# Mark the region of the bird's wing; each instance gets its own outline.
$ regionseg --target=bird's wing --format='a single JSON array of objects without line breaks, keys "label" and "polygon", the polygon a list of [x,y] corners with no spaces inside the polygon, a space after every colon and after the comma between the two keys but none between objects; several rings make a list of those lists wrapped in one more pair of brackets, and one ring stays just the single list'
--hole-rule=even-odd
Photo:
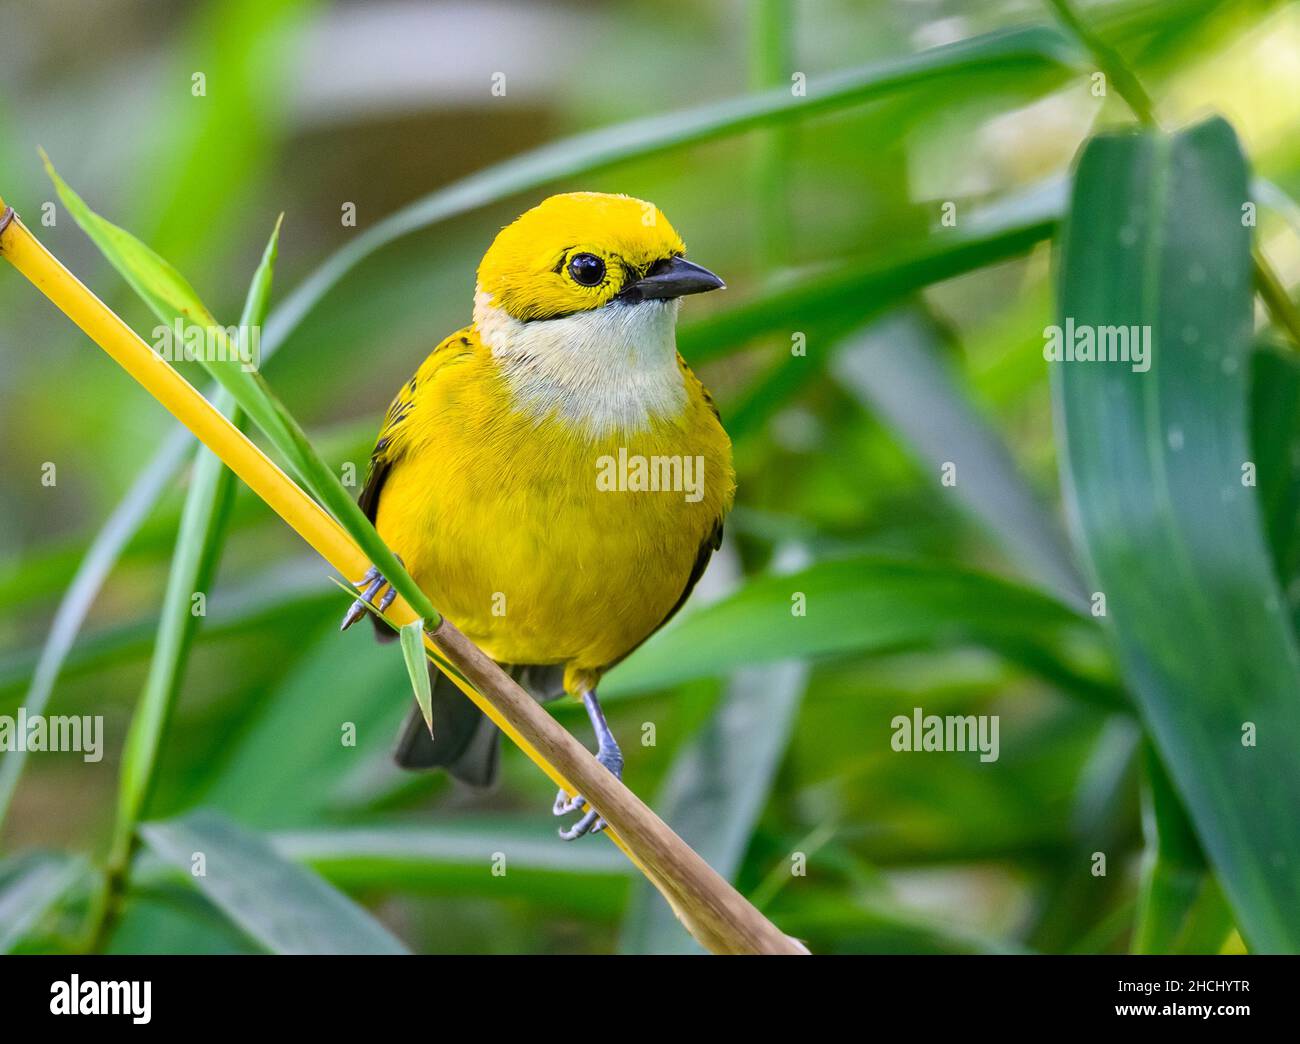
[{"label": "bird's wing", "polygon": [[[602,669],[608,670],[626,658],[650,637],[670,621],[684,605],[705,571],[714,551],[720,548],[724,531],[724,515],[720,513],[715,520],[709,533],[700,545],[683,589],[679,597],[663,618],[643,639],[617,659]],[[720,413],[711,395],[679,354],[678,362],[688,381],[693,382],[713,415],[720,421]]]},{"label": "bird's wing", "polygon": [[720,516],[716,521],[710,535],[701,543],[684,588],[678,599],[672,607],[651,633],[660,629],[678,612],[689,597],[707,567],[713,552],[721,547],[723,535],[723,520]]},{"label": "bird's wing", "polygon": [[[701,543],[684,588],[679,598],[651,633],[658,631],[678,612],[689,597],[705,570],[714,551],[720,548],[722,542],[724,527],[724,515],[719,513],[706,539]],[[682,356],[678,353],[678,363],[687,381],[694,384],[714,418],[721,422],[720,412],[709,391],[697,377]]]},{"label": "bird's wing", "polygon": [[628,657],[655,633],[670,621],[686,602],[705,570],[714,550],[718,549],[721,545],[723,533],[723,520],[719,516],[710,534],[700,546],[685,585],[678,599],[659,623],[638,642],[616,659],[601,668],[602,672],[608,671]]},{"label": "bird's wing", "polygon": [[472,330],[467,328],[446,338],[429,355],[413,377],[404,385],[390,404],[371,454],[366,482],[358,498],[358,504],[372,524],[376,521],[380,499],[384,485],[393,468],[405,453],[410,443],[407,422],[413,408],[418,390],[434,378],[445,364],[473,350]]},{"label": "bird's wing", "polygon": [[[467,328],[448,337],[433,350],[411,379],[404,385],[390,404],[370,457],[367,478],[358,499],[359,506],[370,521],[376,524],[381,495],[386,481],[411,444],[411,434],[408,428],[408,419],[413,409],[417,393],[421,386],[435,378],[438,372],[447,362],[473,351],[472,331]],[[390,642],[396,635],[377,617],[372,617],[376,638],[382,642]]]}]

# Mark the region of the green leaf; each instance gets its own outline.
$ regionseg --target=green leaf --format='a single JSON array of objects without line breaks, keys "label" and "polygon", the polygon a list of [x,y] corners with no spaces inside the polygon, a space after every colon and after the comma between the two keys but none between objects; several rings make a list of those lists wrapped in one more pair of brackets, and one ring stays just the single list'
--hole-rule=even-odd
[{"label": "green leaf", "polygon": [[149,111],[149,134],[132,139],[143,148],[133,156],[149,173],[147,190],[136,193],[133,220],[139,220],[161,252],[187,266],[216,261],[230,244],[231,223],[250,200],[265,192],[283,163],[282,144],[287,125],[291,123],[301,42],[323,5],[317,0],[284,0],[271,4],[250,0],[226,0],[217,4],[196,6],[174,22],[167,47],[158,53],[159,73],[165,80],[178,75],[187,83],[194,71],[203,71],[210,88],[199,103],[188,90],[159,93]]},{"label": "green leaf", "polygon": [[1207,879],[1205,860],[1193,828],[1158,758],[1148,744],[1144,750],[1143,831],[1146,843],[1135,926],[1131,949],[1133,953],[1152,954],[1171,952]]},{"label": "green leaf", "polygon": [[[925,287],[1022,255],[1054,233],[1064,208],[1063,193],[1057,178],[1031,187],[974,211],[959,229],[937,231],[912,244],[898,245],[878,256],[854,259],[826,270],[794,274],[750,301],[708,317],[683,323],[678,336],[679,349],[692,362],[708,361],[753,338],[779,331],[788,334],[791,314],[815,319],[818,323],[843,333],[890,309]],[[824,354],[811,349],[806,363],[816,361]]]},{"label": "green leaf", "polygon": [[1062,529],[1022,478],[1003,440],[977,410],[943,354],[939,331],[931,317],[907,310],[893,314],[850,339],[838,351],[833,367],[838,379],[908,443],[937,481],[944,462],[956,464],[957,481],[950,492],[976,518],[981,521],[1029,576],[1070,605],[1085,605],[1086,599]]},{"label": "green leaf", "polygon": [[[98,594],[123,549],[144,523],[159,498],[192,450],[187,442],[171,439],[140,474],[94,538],[55,613],[22,704],[31,716],[44,714],[61,669]],[[27,758],[28,751],[9,751],[0,764],[0,825],[4,821]]]},{"label": "green leaf", "polygon": [[1256,465],[1260,504],[1278,581],[1289,601],[1295,628],[1300,631],[1300,362],[1293,353],[1283,355],[1271,346],[1263,346],[1253,354],[1251,372],[1252,461]]},{"label": "green leaf", "polygon": [[[303,639],[303,652],[282,681],[261,700],[243,732],[232,738],[201,794],[202,803],[255,826],[295,826],[316,822],[333,809],[343,782],[372,755],[386,757],[408,707],[398,696],[406,680],[403,665],[390,649],[372,641],[340,641],[335,621],[310,631]],[[355,730],[355,745],[343,741],[341,723]]]},{"label": "green leaf", "polygon": [[1220,887],[1212,874],[1206,873],[1201,887],[1183,922],[1183,926],[1172,947],[1172,952],[1180,954],[1215,954],[1223,952],[1226,943],[1235,936],[1231,909]]},{"label": "green leaf", "polygon": [[[791,128],[785,127],[766,133],[758,143],[756,182],[760,204],[756,210],[762,217],[755,223],[765,267],[769,269],[784,266],[791,256],[792,218],[789,185],[789,174],[795,141]],[[759,0],[748,13],[750,84],[756,89],[767,88],[786,83],[793,60],[793,17],[791,0]]]},{"label": "green leaf", "polygon": [[[498,902],[509,897],[519,897],[553,910],[612,919],[624,908],[631,877],[639,876],[625,857],[611,845],[583,846],[557,844],[554,826],[542,817],[506,817],[479,812],[462,820],[441,816],[431,820],[422,813],[419,823],[379,823],[365,826],[310,829],[276,833],[268,838],[283,856],[308,865],[339,887],[350,890],[478,896]],[[507,873],[494,877],[492,867],[503,857]]]},{"label": "green leaf", "polygon": [[1058,439],[1073,528],[1089,559],[1125,673],[1162,759],[1252,948],[1263,951],[1300,950],[1300,822],[1294,815],[1300,768],[1293,751],[1300,740],[1300,657],[1267,551],[1257,494],[1243,483],[1243,464],[1250,460],[1247,386],[1253,310],[1249,232],[1240,221],[1248,186],[1246,166],[1231,127],[1217,118],[1171,138],[1154,132],[1100,136],[1088,144],[1079,163],[1061,270],[1059,317],[1081,326],[1149,325],[1153,349],[1150,372],[1135,372],[1129,365],[1081,362],[1052,364]]},{"label": "green leaf", "polygon": [[169,320],[174,316],[181,316],[190,322],[215,328],[216,320],[206,308],[193,288],[175,268],[130,234],[95,214],[58,174],[47,155],[41,150],[42,162],[61,200],[77,222],[143,301],[161,318]]},{"label": "green leaf", "polygon": [[400,643],[416,701],[432,736],[433,730],[431,698],[431,682],[429,676],[429,665],[423,642],[424,624],[423,620],[416,620],[400,628]]},{"label": "green leaf", "polygon": [[304,479],[303,462],[285,413],[255,374],[246,370],[226,335],[190,284],[165,260],[127,232],[92,211],[82,198],[60,177],[47,156],[43,155],[45,169],[65,207],[110,263],[161,321],[169,324],[178,319],[188,327],[197,327],[205,338],[213,338],[226,350],[218,360],[201,353],[199,361],[255,422]]},{"label": "green leaf", "polygon": [[[369,914],[315,874],[282,858],[267,840],[214,813],[202,810],[178,819],[143,824],[139,831],[150,848],[162,859],[190,875],[197,888],[245,932],[274,953],[319,954],[398,954],[408,952],[398,940]],[[202,856],[203,874],[194,873],[195,860]]]},{"label": "green leaf", "polygon": [[[500,815],[479,811],[463,818],[421,813],[415,821],[381,821],[355,826],[318,826],[276,831],[263,835],[280,856],[309,867],[332,884],[348,892],[471,896],[497,901],[518,898],[558,911],[612,920],[624,910],[630,881],[639,875],[631,863],[612,845],[581,846],[557,844],[554,827],[545,817]],[[147,852],[134,864],[133,889],[147,894],[185,880],[180,871]],[[493,875],[492,868],[504,858],[505,875]]]},{"label": "green leaf", "polygon": [[83,860],[59,854],[45,853],[28,853],[0,863],[0,953],[10,953],[40,921],[44,914],[82,877],[87,868]]},{"label": "green leaf", "polygon": [[[267,949],[251,939],[225,916],[223,912],[187,884],[188,875],[178,869],[170,872],[173,880],[168,882],[151,882],[137,886],[125,897],[121,916],[114,927],[104,953],[129,955],[266,954]],[[146,851],[137,861],[137,867],[154,857]],[[134,869],[133,877],[148,877],[143,869]]]},{"label": "green leaf", "polygon": [[[156,766],[165,731],[179,693],[191,647],[203,616],[195,613],[192,599],[197,592],[206,597],[216,572],[234,490],[234,476],[215,455],[203,448],[199,453],[182,514],[147,680],[129,729],[123,753],[114,846],[117,859],[126,861],[136,824],[145,811],[156,776]],[[278,219],[248,289],[240,323],[242,332],[262,326],[268,309],[280,226]],[[229,392],[223,392],[214,405],[238,426],[242,419]]]},{"label": "green leaf", "polygon": [[430,626],[435,626],[440,616],[381,538],[336,474],[322,461],[300,426],[259,375],[240,362],[240,356],[195,293],[167,262],[122,230],[95,214],[59,177],[47,160],[46,168],[68,210],[110,261],[160,318],[200,324],[206,337],[227,349],[215,360],[201,353],[200,361],[272,442],[311,491],[337,519],[392,585]]},{"label": "green leaf", "polygon": [[417,823],[380,823],[356,827],[334,827],[279,831],[269,835],[269,840],[284,857],[308,863],[322,872],[368,888],[405,880],[408,875],[426,886],[436,886],[447,867],[458,865],[472,866],[479,873],[489,866],[494,851],[505,852],[510,870],[537,870],[620,877],[636,876],[635,868],[612,846],[555,845],[555,830],[551,823],[533,817],[523,820],[476,814],[472,819],[441,819]]},{"label": "green leaf", "polygon": [[1064,71],[1081,60],[1082,52],[1071,38],[1051,28],[1034,27],[992,32],[906,56],[877,61],[809,80],[805,97],[795,98],[787,87],[715,102],[682,112],[651,116],[557,141],[508,160],[416,200],[359,235],[310,275],[272,315],[262,347],[268,352],[280,344],[340,279],[374,252],[407,235],[485,205],[559,181],[761,127],[804,120],[959,75],[989,71],[1004,74],[1018,68],[1027,72],[1046,69]]},{"label": "green leaf", "polygon": [[990,648],[1080,694],[1112,706],[1123,704],[1120,695],[1094,670],[1101,656],[1099,634],[1089,621],[1036,590],[947,564],[868,556],[823,561],[795,574],[762,576],[750,581],[731,597],[693,612],[652,638],[607,677],[601,689],[605,696],[661,688],[692,678],[725,674],[751,664],[803,658],[887,653],[907,649],[969,644]]},{"label": "green leaf", "polygon": [[815,937],[825,944],[819,953],[848,954],[876,953],[893,954],[1025,954],[1031,952],[1019,945],[952,922],[952,919],[921,915],[899,907],[897,903],[872,897],[846,905],[839,897],[823,893],[809,897],[790,909],[780,908],[772,913],[783,930],[797,938]]}]

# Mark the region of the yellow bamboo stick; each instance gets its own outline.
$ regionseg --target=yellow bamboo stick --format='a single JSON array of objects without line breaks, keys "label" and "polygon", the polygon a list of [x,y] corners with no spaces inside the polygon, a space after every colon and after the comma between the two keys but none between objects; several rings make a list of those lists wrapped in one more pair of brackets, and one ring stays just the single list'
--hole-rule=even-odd
[{"label": "yellow bamboo stick", "polygon": [[[686,928],[714,953],[807,953],[802,945],[781,933],[604,767],[488,657],[445,620],[424,638],[428,648],[446,659],[469,682],[447,675],[557,785],[571,794],[582,793],[609,825],[608,835],[663,895]],[[345,530],[174,369],[58,261],[0,199],[0,253],[216,455],[344,578],[361,577],[371,563]],[[399,596],[385,614],[397,627],[417,619],[407,603]]]}]

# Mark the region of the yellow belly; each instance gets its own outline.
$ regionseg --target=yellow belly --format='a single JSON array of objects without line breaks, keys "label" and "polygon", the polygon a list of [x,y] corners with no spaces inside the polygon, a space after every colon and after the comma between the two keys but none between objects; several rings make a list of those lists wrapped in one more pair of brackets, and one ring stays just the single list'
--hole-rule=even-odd
[{"label": "yellow belly", "polygon": [[[376,526],[439,610],[495,659],[502,663],[565,664],[568,692],[596,683],[602,668],[618,660],[653,632],[681,597],[700,549],[729,505],[734,486],[729,441],[689,373],[687,405],[680,417],[653,421],[644,432],[594,437],[555,417],[542,420],[509,407],[509,395],[490,357],[479,353],[448,366],[418,392],[409,444],[386,481],[379,503]],[[649,491],[634,488],[648,474],[703,480],[689,488]]]}]

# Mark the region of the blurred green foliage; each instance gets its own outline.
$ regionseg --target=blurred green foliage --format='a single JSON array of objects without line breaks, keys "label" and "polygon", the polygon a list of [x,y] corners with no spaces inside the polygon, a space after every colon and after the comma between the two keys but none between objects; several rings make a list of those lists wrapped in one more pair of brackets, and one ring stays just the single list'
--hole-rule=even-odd
[{"label": "blurred green foliage", "polygon": [[[783,928],[819,952],[1086,951],[1224,945],[1232,921],[1183,814],[1157,760],[1145,769],[1129,674],[1087,609],[1088,586],[1063,531],[1043,327],[1054,321],[1051,240],[1067,212],[1072,159],[1090,133],[1131,119],[1120,98],[1097,94],[1092,62],[1044,4],[806,2],[609,4],[393,5],[215,2],[169,8],[115,0],[72,33],[50,9],[25,9],[24,54],[0,60],[0,189],[47,245],[144,334],[155,324],[60,209],[47,227],[35,147],[43,144],[87,199],[174,262],[223,321],[233,320],[275,214],[285,211],[276,288],[298,288],[327,257],[356,258],[303,303],[265,375],[330,463],[360,472],[388,398],[441,336],[468,319],[476,262],[495,230],[550,191],[587,188],[652,198],[731,290],[686,306],[680,344],[712,390],[736,442],[740,492],[727,546],[679,623],[608,679],[610,725],[629,739],[654,722],[655,746],[628,742],[626,780]],[[205,831],[236,857],[280,859],[331,904],[342,889],[372,913],[351,937],[435,952],[560,952],[690,948],[663,905],[603,840],[563,846],[545,821],[552,791],[526,760],[507,749],[502,786],[485,797],[393,768],[387,753],[411,692],[396,650],[333,632],[342,598],[291,534],[241,487],[231,503],[222,558],[168,728],[133,889],[109,945],[114,951],[236,951],[345,945],[249,927],[246,897],[194,889],[168,858]],[[54,612],[87,547],[147,462],[184,445],[163,413],[17,278],[0,278],[0,482],[0,714],[22,705]],[[66,754],[31,758],[4,827],[0,893],[0,943],[28,951],[75,946],[111,835],[122,742],[146,679],[191,468],[188,462],[130,538],[57,677],[50,711],[105,714],[109,754],[97,765]],[[1214,108],[1229,117],[1258,175],[1294,197],[1300,189],[1300,92],[1293,63],[1300,13],[1287,3],[1119,0],[1079,10],[1137,73],[1171,126]],[[356,247],[385,217],[439,188],[572,134],[698,107],[787,95],[792,73],[807,75],[809,114],[623,160],[571,165],[589,138],[540,156],[558,172],[505,192],[474,181],[440,219],[368,252]],[[1260,417],[1293,436],[1297,411],[1289,359],[1257,356],[1255,457],[1271,449],[1287,479],[1263,488],[1270,542],[1284,583],[1294,575],[1294,481]],[[1001,716],[1001,758],[892,751],[890,720],[913,711]],[[827,616],[801,632],[762,629],[795,582]],[[1284,221],[1261,206],[1257,234],[1285,275],[1300,263]],[[843,72],[889,78],[841,106],[815,93]],[[940,485],[948,446],[970,450],[979,481]],[[963,60],[931,77],[932,49],[955,41]],[[561,721],[585,736],[580,709],[556,705]],[[341,723],[356,724],[357,746],[339,745]],[[58,485],[41,486],[44,462],[58,463]],[[507,96],[491,95],[491,74],[505,70]],[[489,871],[494,852],[509,854],[504,878]],[[806,877],[790,874],[792,852],[806,855]],[[339,221],[346,202],[357,204],[357,228]]]}]

